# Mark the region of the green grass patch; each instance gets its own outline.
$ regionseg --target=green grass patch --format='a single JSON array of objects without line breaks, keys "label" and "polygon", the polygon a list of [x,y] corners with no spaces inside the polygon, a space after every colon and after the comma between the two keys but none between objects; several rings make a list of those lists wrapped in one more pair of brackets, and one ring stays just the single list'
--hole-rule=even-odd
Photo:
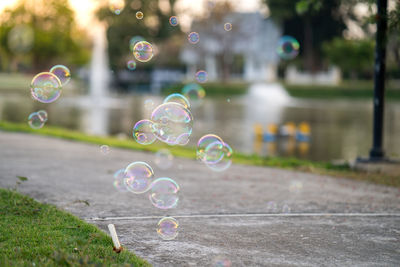
[{"label": "green grass patch", "polygon": [[[248,90],[249,85],[248,83],[240,82],[230,83],[215,82],[211,83],[200,84],[206,90],[206,96],[211,97],[225,97],[241,95],[245,94]],[[182,89],[185,84],[175,84],[175,85],[165,88],[161,91],[164,95],[168,95],[174,93],[182,93]]]},{"label": "green grass patch", "polygon": [[125,250],[118,254],[112,251],[112,238],[97,228],[64,211],[59,210],[54,206],[40,203],[29,197],[20,194],[13,190],[0,189],[0,266],[7,266],[126,266],[151,266],[145,261]]},{"label": "green grass patch", "polygon": [[[290,95],[294,97],[305,98],[309,98],[330,99],[334,98],[371,99],[373,96],[373,81],[346,81],[337,86],[319,85],[298,85],[284,84],[284,86]],[[387,84],[386,89],[386,98],[390,100],[400,100],[400,85],[397,85],[393,82]]]},{"label": "green grass patch", "polygon": [[[256,155],[247,155],[235,151],[233,158],[233,162],[239,164],[274,167],[319,174],[329,175],[337,177],[343,177],[371,182],[381,184],[400,187],[400,174],[395,176],[378,173],[369,173],[352,170],[348,164],[339,165],[328,162],[316,162],[308,160],[304,160],[295,158],[269,157],[263,157]],[[168,148],[174,156],[195,159],[196,157],[196,148],[178,146],[169,146],[162,144],[153,144],[148,146],[144,146],[137,143],[132,139],[127,140],[123,140],[112,137],[104,137],[92,136],[66,129],[51,126],[47,126],[39,130],[33,130],[27,124],[15,123],[0,121],[0,130],[7,131],[32,133],[40,135],[57,137],[59,138],[101,145],[105,144],[114,147],[151,152],[155,152],[162,148]]]}]

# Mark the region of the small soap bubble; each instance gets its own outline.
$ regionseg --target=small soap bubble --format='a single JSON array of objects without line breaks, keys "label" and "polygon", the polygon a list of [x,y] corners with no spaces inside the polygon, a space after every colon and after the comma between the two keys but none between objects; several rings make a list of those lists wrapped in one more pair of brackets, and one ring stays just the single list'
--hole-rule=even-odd
[{"label": "small soap bubble", "polygon": [[276,203],[277,202],[272,201],[270,201],[267,203],[267,207],[266,207],[269,213],[270,212],[274,212],[274,213],[278,211],[278,207]]},{"label": "small soap bubble", "polygon": [[125,0],[109,0],[109,7],[110,11],[117,15],[119,15],[121,13],[125,6]]},{"label": "small soap bubble", "polygon": [[196,80],[200,83],[203,83],[207,82],[208,78],[208,73],[206,71],[202,70],[201,70],[199,71],[195,74],[195,76]]},{"label": "small soap bubble", "polygon": [[137,12],[136,13],[136,18],[140,20],[143,19],[144,15],[143,12],[139,11]]},{"label": "small soap bubble", "polygon": [[134,51],[134,46],[135,46],[137,42],[144,41],[146,40],[141,36],[135,36],[131,38],[129,42],[130,51],[134,52],[132,51]]},{"label": "small soap bubble", "polygon": [[154,106],[154,101],[151,99],[147,99],[146,101],[145,99],[144,106],[145,110],[153,110]]},{"label": "small soap bubble", "polygon": [[216,257],[213,261],[212,266],[215,267],[231,267],[232,265],[231,261],[225,257],[221,256]]},{"label": "small soap bubble", "polygon": [[282,213],[287,214],[291,212],[291,209],[289,205],[285,204],[282,206]]},{"label": "small soap bubble", "polygon": [[138,41],[134,46],[133,50],[133,54],[138,61],[143,62],[147,62],[151,60],[153,56],[153,48],[151,44],[146,41]]},{"label": "small soap bubble", "polygon": [[38,112],[34,112],[30,114],[28,118],[28,122],[29,126],[33,129],[39,129],[43,127],[45,123],[45,121],[43,120]]},{"label": "small soap bubble", "polygon": [[133,162],[126,167],[125,171],[127,178],[125,178],[124,183],[127,189],[132,192],[136,194],[140,194],[145,192],[149,190],[153,181],[154,176],[154,172],[150,165],[144,162]]},{"label": "small soap bubble", "polygon": [[160,209],[169,209],[174,208],[177,206],[179,199],[178,193],[180,189],[178,184],[173,180],[166,177],[156,179],[151,185],[151,188],[149,192],[149,198],[152,204],[156,207]]},{"label": "small soap bubble", "polygon": [[297,40],[294,38],[290,36],[284,36],[280,38],[277,50],[278,55],[282,58],[282,59],[287,60],[293,59],[298,55],[300,46]]},{"label": "small soap bubble", "polygon": [[225,23],[224,26],[224,30],[227,31],[231,31],[232,29],[232,24],[230,23]]},{"label": "small soap bubble", "polygon": [[187,98],[192,105],[200,105],[202,101],[206,94],[205,90],[199,85],[195,83],[190,83],[186,85],[185,85],[182,90],[182,94]]},{"label": "small soap bubble", "polygon": [[171,152],[167,149],[160,149],[160,150],[156,152],[154,161],[157,166],[161,169],[166,170],[164,169],[168,169],[172,166],[174,157]]},{"label": "small soap bubble", "polygon": [[43,72],[38,74],[33,78],[30,86],[31,90],[31,94],[34,99],[40,102],[45,103],[49,103],[53,102],[58,99],[61,94],[62,90],[62,86],[60,81],[57,76],[52,73],[48,72]]},{"label": "small soap bubble", "polygon": [[175,218],[171,217],[164,217],[158,222],[157,227],[157,233],[162,239],[167,240],[172,240],[176,238],[178,234],[178,230],[179,224],[177,220]]},{"label": "small soap bubble", "polygon": [[101,145],[100,148],[101,153],[104,155],[110,154],[109,153],[110,151],[110,147],[107,145]]},{"label": "small soap bubble", "polygon": [[136,68],[136,62],[133,60],[129,60],[127,63],[127,68],[132,71],[133,70],[137,69]]},{"label": "small soap bubble", "polygon": [[113,184],[114,188],[120,192],[127,192],[128,190],[125,185],[125,179],[128,178],[125,172],[125,169],[119,169],[121,170],[117,170],[114,174],[114,180]]},{"label": "small soap bubble", "polygon": [[48,113],[44,110],[40,110],[37,112],[40,118],[43,122],[46,122],[48,119]]},{"label": "small soap bubble", "polygon": [[171,16],[169,20],[170,25],[173,26],[177,26],[179,24],[178,19],[176,16]]},{"label": "small soap bubble", "polygon": [[155,133],[154,126],[153,122],[149,120],[140,120],[134,125],[133,130],[133,136],[135,140],[139,143],[143,145],[148,145],[153,143],[156,139]]},{"label": "small soap bubble", "polygon": [[67,84],[71,79],[71,75],[70,71],[66,66],[62,65],[56,65],[52,67],[49,72],[52,73],[58,77],[62,85],[63,86]]},{"label": "small soap bubble", "polygon": [[182,105],[186,108],[189,109],[190,107],[190,103],[188,99],[183,95],[178,93],[175,93],[168,96],[164,99],[163,103],[174,102]]},{"label": "small soap bubble", "polygon": [[191,32],[190,34],[189,32],[188,39],[189,43],[194,44],[198,43],[200,39],[199,34],[196,32]]}]

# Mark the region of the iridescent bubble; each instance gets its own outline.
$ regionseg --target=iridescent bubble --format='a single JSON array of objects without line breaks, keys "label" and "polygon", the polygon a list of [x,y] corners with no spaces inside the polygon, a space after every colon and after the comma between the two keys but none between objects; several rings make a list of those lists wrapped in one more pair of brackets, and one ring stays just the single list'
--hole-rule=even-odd
[{"label": "iridescent bubble", "polygon": [[284,36],[280,38],[279,43],[277,50],[278,55],[283,59],[287,60],[295,58],[298,55],[300,46],[297,40],[294,38],[290,36]]},{"label": "iridescent bubble", "polygon": [[182,90],[182,94],[189,100],[191,104],[197,105],[201,104],[202,100],[205,96],[206,94],[204,89],[199,85],[195,83],[192,83],[185,85]]},{"label": "iridescent bubble", "polygon": [[121,13],[125,6],[125,0],[109,0],[109,8],[114,14],[119,15]]},{"label": "iridescent bubble", "polygon": [[57,76],[52,73],[48,72],[43,72],[36,75],[33,79],[30,86],[31,90],[32,97],[36,100],[43,103],[49,103],[53,102],[58,99],[61,94],[62,90],[62,86],[60,81]]},{"label": "iridescent bubble", "polygon": [[28,118],[28,122],[29,126],[33,129],[39,129],[43,127],[45,123],[45,122],[37,112],[34,112],[30,114]]},{"label": "iridescent bubble", "polygon": [[137,12],[136,13],[136,18],[140,20],[143,19],[144,15],[143,12],[139,11]]},{"label": "iridescent bubble", "polygon": [[224,30],[227,31],[231,31],[232,29],[232,24],[230,23],[225,23],[224,26]]},{"label": "iridescent bubble", "polygon": [[56,65],[52,67],[49,72],[52,73],[58,77],[62,85],[63,86],[67,84],[71,79],[71,75],[70,71],[66,66],[62,65]]},{"label": "iridescent bubble", "polygon": [[117,170],[114,174],[114,180],[113,184],[114,188],[115,188],[120,192],[127,192],[128,190],[125,185],[125,179],[128,178],[124,168],[119,170]]},{"label": "iridescent bubble", "polygon": [[151,60],[153,56],[153,49],[151,44],[146,41],[138,41],[134,46],[133,50],[133,54],[138,61],[143,62],[147,62]]},{"label": "iridescent bubble", "polygon": [[213,261],[213,265],[211,266],[216,267],[231,267],[232,265],[231,261],[225,257],[221,256],[216,257]]},{"label": "iridescent bubble", "polygon": [[154,181],[151,185],[150,193],[149,194],[149,198],[152,204],[156,207],[160,209],[169,209],[174,208],[177,206],[179,199],[178,193],[180,189],[178,184],[173,180],[169,178],[163,177],[165,178],[159,178]]},{"label": "iridescent bubble", "polygon": [[164,217],[158,222],[157,227],[157,233],[162,239],[167,240],[172,240],[176,238],[178,234],[178,230],[179,224],[177,220],[175,218],[171,217]]},{"label": "iridescent bubble", "polygon": [[40,110],[37,112],[40,118],[43,122],[46,122],[48,119],[48,113],[44,110]]},{"label": "iridescent bubble", "polygon": [[177,26],[179,22],[178,23],[178,18],[175,16],[171,16],[169,20],[170,25],[173,26]]},{"label": "iridescent bubble", "polygon": [[197,147],[197,158],[203,162],[207,162],[206,148],[211,144],[218,142],[223,143],[223,142],[222,138],[216,135],[212,134],[208,134],[203,136],[198,140]]},{"label": "iridescent bubble", "polygon": [[208,79],[208,73],[206,71],[202,70],[198,71],[195,75],[196,80],[200,83],[205,83]]},{"label": "iridescent bubble", "polygon": [[182,105],[186,108],[189,109],[190,107],[190,103],[188,99],[184,96],[183,95],[178,93],[173,93],[175,94],[171,94],[164,99],[163,103],[165,103],[174,102]]},{"label": "iridescent bubble", "polygon": [[110,150],[110,147],[107,145],[101,145],[100,148],[101,153],[104,155],[109,154]]},{"label": "iridescent bubble", "polygon": [[136,62],[133,60],[129,60],[127,63],[127,68],[132,71],[133,70],[137,69],[136,68]]},{"label": "iridescent bubble", "polygon": [[227,169],[231,166],[232,160],[233,151],[230,146],[226,143],[222,142],[222,143],[217,141],[217,142],[212,143],[206,147],[205,152],[206,158],[204,162],[206,163],[206,166],[215,171],[221,172]]},{"label": "iridescent bubble", "polygon": [[196,32],[193,32],[189,33],[188,37],[188,41],[192,44],[195,44],[199,42],[200,38],[198,33]]},{"label": "iridescent bubble", "polygon": [[133,136],[135,140],[139,143],[143,145],[148,145],[153,143],[156,139],[154,127],[153,122],[149,120],[140,120],[134,125],[133,130]]},{"label": "iridescent bubble", "polygon": [[144,108],[147,110],[153,110],[154,106],[154,101],[152,99],[148,99],[146,100],[145,100],[144,104]]},{"label": "iridescent bubble", "polygon": [[177,103],[172,102],[168,102],[161,105],[156,108],[151,115],[151,119],[153,122],[154,133],[157,139],[170,145],[183,145],[187,143],[188,139],[192,132],[193,122],[193,117],[190,111],[183,106]]},{"label": "iridescent bubble", "polygon": [[282,206],[282,213],[283,213],[287,214],[291,212],[291,207],[290,209],[289,205],[285,204]]},{"label": "iridescent bubble", "polygon": [[154,172],[152,168],[147,163],[143,162],[133,162],[126,167],[125,172],[127,177],[124,181],[126,188],[130,191],[134,193],[139,194],[143,193],[150,189],[150,187],[153,181],[154,176]]},{"label": "iridescent bubble", "polygon": [[134,46],[135,46],[137,42],[144,41],[146,40],[141,36],[135,36],[131,38],[129,42],[129,46],[131,51],[133,52]]},{"label": "iridescent bubble", "polygon": [[154,161],[155,163],[159,168],[164,170],[169,168],[172,166],[174,157],[171,152],[167,149],[162,149],[156,152]]},{"label": "iridescent bubble", "polygon": [[32,49],[34,42],[34,32],[32,28],[30,26],[26,25],[18,25],[13,28],[12,28],[8,34],[7,39],[7,43],[10,50],[14,53],[24,53],[28,52]]}]

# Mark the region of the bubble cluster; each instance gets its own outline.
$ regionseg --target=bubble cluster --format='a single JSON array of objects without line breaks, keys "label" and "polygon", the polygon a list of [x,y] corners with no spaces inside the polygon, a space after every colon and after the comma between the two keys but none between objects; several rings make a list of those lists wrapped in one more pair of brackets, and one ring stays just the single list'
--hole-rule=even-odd
[{"label": "bubble cluster", "polygon": [[125,6],[125,0],[109,0],[109,7],[110,11],[117,15],[119,15],[121,13]]},{"label": "bubble cluster", "polygon": [[203,83],[207,82],[208,78],[208,73],[206,71],[202,70],[201,70],[199,71],[195,74],[195,76],[196,80],[200,83]]},{"label": "bubble cluster", "polygon": [[49,72],[52,73],[58,77],[60,81],[62,86],[66,85],[71,79],[71,73],[69,69],[66,66],[62,65],[56,65],[52,67]]},{"label": "bubble cluster", "polygon": [[178,18],[175,16],[171,16],[169,20],[170,25],[173,26],[177,26],[179,23]]},{"label": "bubble cluster", "polygon": [[144,41],[146,40],[141,36],[135,36],[131,38],[129,42],[130,51],[134,52],[132,51],[134,51],[134,46],[135,46],[137,42]]},{"label": "bubble cluster", "polygon": [[136,194],[140,194],[145,192],[149,190],[153,181],[154,176],[154,172],[150,165],[144,162],[133,162],[126,167],[125,172],[126,177],[124,180],[125,185],[128,190]]},{"label": "bubble cluster", "polygon": [[[43,127],[47,119],[45,121],[43,118],[39,113],[40,112],[34,112],[30,114],[28,118],[28,122],[29,126],[33,129],[39,129]],[[47,113],[46,112],[46,117],[47,117]]]},{"label": "bubble cluster", "polygon": [[143,145],[148,145],[153,143],[156,139],[155,131],[153,122],[149,120],[140,120],[134,125],[133,130],[133,136],[135,140],[139,143]]},{"label": "bubble cluster", "polygon": [[189,32],[188,39],[189,43],[194,44],[198,43],[200,39],[200,37],[198,33],[196,32],[191,32],[190,34]]},{"label": "bubble cluster", "polygon": [[179,224],[177,220],[175,218],[171,217],[164,217],[158,222],[157,227],[157,233],[162,239],[167,240],[172,240],[176,238],[178,234],[178,230]]},{"label": "bubble cluster", "polygon": [[168,169],[172,166],[174,157],[171,152],[167,149],[160,149],[160,150],[156,152],[154,161],[157,166],[161,169]]},{"label": "bubble cluster", "polygon": [[133,60],[129,60],[127,63],[127,68],[132,71],[133,70],[137,69],[136,68],[136,62]]},{"label": "bubble cluster", "polygon": [[141,62],[147,62],[151,60],[153,56],[153,48],[151,44],[149,42],[145,41],[138,41],[134,46],[133,50],[133,54],[136,59]]},{"label": "bubble cluster", "polygon": [[278,55],[283,59],[288,60],[295,58],[298,55],[300,46],[298,42],[294,37],[288,36],[284,36],[280,38],[277,50]]},{"label": "bubble cluster", "polygon": [[178,184],[173,180],[166,177],[156,179],[151,185],[151,188],[149,192],[149,198],[152,204],[156,207],[160,209],[169,209],[174,208],[177,206],[179,199],[178,193],[180,189]]},{"label": "bubble cluster", "polygon": [[190,107],[190,103],[188,99],[183,95],[178,93],[174,93],[166,97],[163,102],[164,103],[174,102],[182,105],[186,108],[189,109]]},{"label": "bubble cluster", "polygon": [[197,105],[201,103],[206,94],[205,90],[199,85],[195,83],[190,83],[186,85],[185,85],[182,90],[182,93],[192,104]]},{"label": "bubble cluster", "polygon": [[222,140],[218,135],[209,134],[200,138],[197,144],[197,158],[201,161],[206,164],[206,166],[215,171],[221,172],[229,168],[232,162],[233,151],[229,145]]},{"label": "bubble cluster", "polygon": [[110,150],[110,147],[107,145],[101,145],[100,148],[101,153],[104,155],[109,154]]},{"label": "bubble cluster", "polygon": [[45,103],[49,103],[53,102],[58,99],[62,91],[62,87],[61,82],[57,76],[52,73],[48,72],[43,72],[36,75],[33,79],[30,86],[31,90],[31,94],[34,99],[40,102]]},{"label": "bubble cluster", "polygon": [[163,104],[159,106],[152,112],[151,119],[153,122],[154,133],[157,138],[161,141],[171,145],[186,145],[192,132],[193,122],[193,118],[192,114],[189,109],[180,104],[172,102],[168,102]]},{"label": "bubble cluster", "polygon": [[113,184],[114,188],[120,192],[127,192],[128,190],[125,185],[125,179],[128,178],[126,174],[125,169],[118,169],[114,174],[114,180]]},{"label": "bubble cluster", "polygon": [[231,31],[232,29],[232,24],[230,23],[225,23],[224,26],[224,30],[227,31]]},{"label": "bubble cluster", "polygon": [[140,20],[143,19],[144,15],[143,12],[139,11],[137,12],[136,13],[136,18]]}]

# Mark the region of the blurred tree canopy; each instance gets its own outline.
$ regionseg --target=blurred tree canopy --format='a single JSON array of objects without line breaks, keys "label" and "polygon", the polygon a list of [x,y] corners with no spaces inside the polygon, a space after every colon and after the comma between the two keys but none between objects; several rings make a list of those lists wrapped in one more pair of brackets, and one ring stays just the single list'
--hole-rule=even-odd
[{"label": "blurred tree canopy", "polygon": [[[180,65],[178,56],[180,43],[174,37],[178,34],[182,34],[179,26],[173,28],[169,23],[170,16],[174,15],[173,8],[176,0],[164,0],[164,6],[159,5],[159,0],[148,0],[144,1],[134,0],[125,0],[125,7],[119,15],[114,14],[107,5],[100,8],[97,13],[97,17],[102,21],[106,22],[108,26],[107,32],[108,46],[110,65],[113,70],[124,69],[128,58],[133,57],[129,47],[129,42],[132,37],[137,36],[141,36],[147,41],[158,46],[158,50],[163,52],[163,54],[158,54],[157,64],[162,65]],[[142,20],[136,18],[136,12],[142,11],[144,15]],[[153,60],[143,65],[146,68],[151,68],[155,61]]]},{"label": "blurred tree canopy", "polygon": [[[84,64],[90,59],[90,45],[84,34],[75,27],[73,10],[69,7],[68,0],[37,0],[33,1],[25,0],[20,0],[14,8],[4,10],[0,19],[0,50],[1,70],[6,71],[21,71],[25,70],[38,71],[42,71],[50,67],[55,64],[63,64],[71,67]],[[25,42],[24,46],[20,45]]]}]

